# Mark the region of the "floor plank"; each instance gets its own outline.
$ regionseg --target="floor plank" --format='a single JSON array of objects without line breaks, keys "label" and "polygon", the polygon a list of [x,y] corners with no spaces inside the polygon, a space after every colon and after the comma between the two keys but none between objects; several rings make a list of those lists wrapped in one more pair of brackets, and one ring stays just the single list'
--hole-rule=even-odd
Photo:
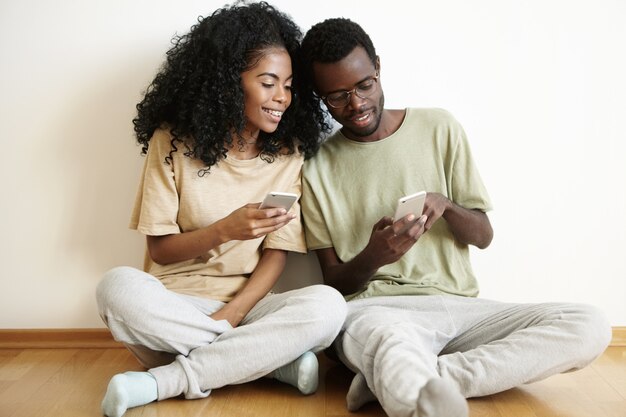
[{"label": "floor plank", "polygon": [[626,348],[622,347],[609,347],[602,356],[601,356],[592,364],[592,368],[596,370],[601,377],[620,395],[621,399],[626,400]]},{"label": "floor plank", "polygon": [[[29,417],[34,414],[24,414],[20,411],[32,403],[45,408],[50,400],[49,393],[44,390],[45,396],[41,398],[42,393],[41,388],[57,374],[76,352],[75,350],[25,350],[4,366],[9,380],[14,379],[13,383],[0,394],[0,414],[7,417],[20,416]],[[39,393],[39,398],[34,394]]]},{"label": "floor plank", "polygon": [[[120,372],[142,369],[126,349],[91,349],[0,349],[0,417],[79,417],[100,416],[100,402],[111,377]],[[377,402],[368,404],[356,413],[349,413],[345,406],[345,396],[353,375],[344,367],[320,354],[320,386],[317,393],[304,397],[294,388],[274,380],[263,379],[249,383],[214,390],[208,398],[198,400],[172,399],[129,410],[126,417],[348,417],[384,417],[385,413]],[[469,400],[470,417],[626,417],[626,347],[611,347],[590,366],[580,371],[553,376],[544,381],[526,385],[494,395]]]}]

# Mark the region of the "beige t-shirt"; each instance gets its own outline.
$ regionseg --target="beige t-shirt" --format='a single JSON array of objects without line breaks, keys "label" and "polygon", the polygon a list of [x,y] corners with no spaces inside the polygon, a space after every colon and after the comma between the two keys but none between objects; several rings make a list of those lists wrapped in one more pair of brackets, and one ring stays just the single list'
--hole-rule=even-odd
[{"label": "beige t-shirt", "polygon": [[[164,162],[171,152],[171,136],[168,130],[156,130],[150,142],[131,220],[130,227],[146,235],[158,236],[192,231],[209,225],[225,217],[245,204],[260,202],[269,191],[291,192],[301,195],[301,182],[300,178],[303,159],[300,155],[283,155],[275,157],[271,164],[258,157],[250,160],[239,160],[229,157],[215,165],[203,176],[198,175],[205,167],[202,161],[184,155],[187,149],[183,143],[176,142],[177,152],[172,152],[169,165]],[[157,278],[169,289],[176,292],[225,301],[230,301],[242,287],[259,262],[262,249],[269,248],[306,253],[300,214],[300,208],[297,202],[291,209],[298,217],[279,230],[257,239],[227,242],[198,258],[166,265],[161,265],[152,261],[147,252],[143,269]]]}]

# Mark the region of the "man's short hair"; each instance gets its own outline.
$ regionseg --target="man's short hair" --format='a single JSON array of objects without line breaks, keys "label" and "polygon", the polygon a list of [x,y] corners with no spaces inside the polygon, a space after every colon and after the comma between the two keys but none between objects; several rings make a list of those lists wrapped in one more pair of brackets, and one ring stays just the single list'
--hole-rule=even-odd
[{"label": "man's short hair", "polygon": [[311,71],[313,62],[330,63],[339,61],[348,55],[358,46],[362,46],[366,51],[373,64],[376,65],[376,52],[373,44],[368,34],[356,23],[346,18],[332,18],[316,24],[307,32],[302,42],[302,52],[306,67]]}]

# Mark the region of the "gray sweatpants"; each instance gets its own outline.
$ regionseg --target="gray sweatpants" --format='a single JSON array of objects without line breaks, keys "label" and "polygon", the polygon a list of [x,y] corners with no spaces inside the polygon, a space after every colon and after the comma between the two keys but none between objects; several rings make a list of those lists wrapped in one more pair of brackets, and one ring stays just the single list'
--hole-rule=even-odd
[{"label": "gray sweatpants", "polygon": [[611,339],[611,329],[603,313],[593,307],[580,304],[513,304],[473,298],[453,296],[397,296],[393,297],[376,297],[348,302],[348,315],[342,331],[334,344],[340,359],[356,373],[363,374],[368,387],[377,398],[390,417],[416,416],[415,411],[420,390],[430,378],[444,378],[454,383],[465,398],[492,394],[529,382],[536,381],[557,373],[579,369],[585,366],[604,351]]},{"label": "gray sweatpants", "polygon": [[97,288],[97,300],[100,314],[116,340],[125,344],[156,379],[159,401],[183,393],[187,399],[208,397],[211,389],[254,380],[294,360],[307,350],[318,351],[329,346],[338,333],[346,315],[346,303],[338,291],[326,286],[318,285],[264,297],[246,316],[239,326],[234,328],[225,320],[215,321],[208,316],[222,307],[222,302],[180,294],[167,290],[159,280],[144,272],[130,267],[119,267],[107,272]]}]

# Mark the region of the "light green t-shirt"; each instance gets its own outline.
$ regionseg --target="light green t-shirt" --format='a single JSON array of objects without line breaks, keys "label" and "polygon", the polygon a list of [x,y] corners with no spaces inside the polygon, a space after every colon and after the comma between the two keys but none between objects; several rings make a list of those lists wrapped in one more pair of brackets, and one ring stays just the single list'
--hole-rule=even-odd
[{"label": "light green t-shirt", "polygon": [[[380,141],[364,143],[348,139],[339,131],[326,140],[318,154],[304,164],[302,209],[308,247],[311,250],[333,247],[341,261],[347,262],[360,253],[369,241],[373,225],[384,216],[392,217],[399,197],[421,191],[440,193],[462,207],[487,211],[491,209],[489,197],[473,161],[465,133],[461,125],[446,111],[438,109],[407,109],[404,121],[395,133]],[[441,217],[399,261],[380,268],[361,292],[350,295],[348,299],[387,295],[419,295],[447,293],[475,297],[478,293],[478,285],[470,265],[469,247],[455,240],[445,220]]]}]

